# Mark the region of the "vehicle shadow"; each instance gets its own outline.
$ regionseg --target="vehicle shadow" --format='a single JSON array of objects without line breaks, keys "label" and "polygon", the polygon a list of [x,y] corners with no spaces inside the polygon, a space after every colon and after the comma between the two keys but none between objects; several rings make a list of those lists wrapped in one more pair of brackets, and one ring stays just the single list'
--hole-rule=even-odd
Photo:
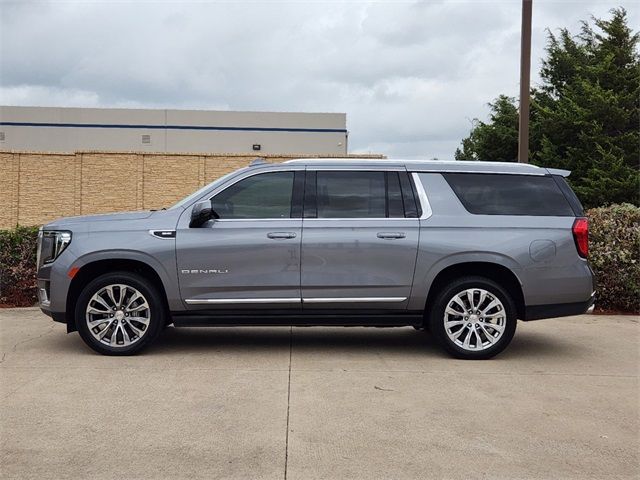
[{"label": "vehicle shadow", "polygon": [[209,349],[234,351],[247,349],[260,352],[283,350],[288,351],[291,345],[296,352],[316,350],[335,351],[377,351],[415,353],[425,354],[430,351],[437,351],[437,347],[431,337],[423,332],[417,331],[410,327],[403,328],[343,327],[260,327],[211,327],[209,328],[167,328],[149,352],[186,351],[190,352]]},{"label": "vehicle shadow", "polygon": [[[320,350],[334,352],[349,352],[353,353],[370,352],[407,355],[425,357],[447,357],[446,353],[438,346],[432,335],[409,327],[385,328],[363,327],[271,327],[219,327],[197,328],[174,328],[170,327],[163,332],[153,347],[146,351],[147,355],[165,354],[172,352],[205,352],[209,350],[234,352],[249,350],[253,352],[272,352],[280,350],[288,351],[291,344],[295,352],[311,352]],[[548,355],[553,356],[566,356],[575,353],[574,346],[565,338],[558,338],[550,334],[523,331],[517,332],[510,346],[496,358],[505,359],[528,357],[534,358]]]}]

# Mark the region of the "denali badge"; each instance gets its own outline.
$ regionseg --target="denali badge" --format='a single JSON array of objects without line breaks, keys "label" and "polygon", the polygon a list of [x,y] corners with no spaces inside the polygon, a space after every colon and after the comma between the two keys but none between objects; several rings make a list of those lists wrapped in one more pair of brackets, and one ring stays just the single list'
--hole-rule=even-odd
[{"label": "denali badge", "polygon": [[180,274],[224,274],[228,273],[228,269],[182,269]]}]

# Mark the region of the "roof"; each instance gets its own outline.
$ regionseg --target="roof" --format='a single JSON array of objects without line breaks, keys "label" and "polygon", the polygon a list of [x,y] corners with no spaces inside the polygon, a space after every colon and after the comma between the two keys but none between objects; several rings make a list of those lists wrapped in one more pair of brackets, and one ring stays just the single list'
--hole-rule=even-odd
[{"label": "roof", "polygon": [[355,159],[345,158],[341,159],[331,158],[318,158],[316,159],[297,159],[284,162],[286,164],[294,164],[318,167],[333,167],[337,166],[346,167],[378,166],[382,165],[400,167],[406,167],[408,171],[419,172],[456,172],[479,173],[496,173],[530,175],[546,175],[550,173],[564,176],[568,176],[570,172],[563,170],[548,169],[528,164],[509,162],[471,161],[412,160],[392,159]]}]

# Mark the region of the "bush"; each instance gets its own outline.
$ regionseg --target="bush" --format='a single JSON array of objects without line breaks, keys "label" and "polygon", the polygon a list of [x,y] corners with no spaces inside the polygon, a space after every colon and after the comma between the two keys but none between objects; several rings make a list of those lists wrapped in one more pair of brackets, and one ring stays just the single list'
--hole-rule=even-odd
[{"label": "bush", "polygon": [[7,307],[33,306],[37,301],[36,268],[36,251],[38,227],[18,227],[12,230],[0,230],[0,306]]},{"label": "bush", "polygon": [[[640,312],[640,209],[630,204],[623,204],[591,209],[587,213],[590,219],[590,262],[596,275],[597,289],[597,309],[607,311]],[[19,227],[13,230],[0,231],[0,306],[32,306],[37,302],[36,273],[36,259],[37,227]]]},{"label": "bush", "polygon": [[591,209],[587,213],[590,219],[590,263],[596,275],[596,284],[597,294],[596,307],[600,310],[606,310],[632,312],[636,313],[640,312],[640,208],[629,204],[621,204]]}]

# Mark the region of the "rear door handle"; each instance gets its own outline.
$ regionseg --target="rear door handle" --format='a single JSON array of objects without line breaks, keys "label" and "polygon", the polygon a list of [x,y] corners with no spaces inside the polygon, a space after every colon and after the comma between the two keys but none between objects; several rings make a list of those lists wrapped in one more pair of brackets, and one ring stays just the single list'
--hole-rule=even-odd
[{"label": "rear door handle", "polygon": [[289,239],[294,238],[297,236],[295,232],[271,232],[267,234],[267,237],[271,239]]},{"label": "rear door handle", "polygon": [[398,239],[405,238],[406,234],[403,232],[378,232],[376,237],[383,239]]}]

